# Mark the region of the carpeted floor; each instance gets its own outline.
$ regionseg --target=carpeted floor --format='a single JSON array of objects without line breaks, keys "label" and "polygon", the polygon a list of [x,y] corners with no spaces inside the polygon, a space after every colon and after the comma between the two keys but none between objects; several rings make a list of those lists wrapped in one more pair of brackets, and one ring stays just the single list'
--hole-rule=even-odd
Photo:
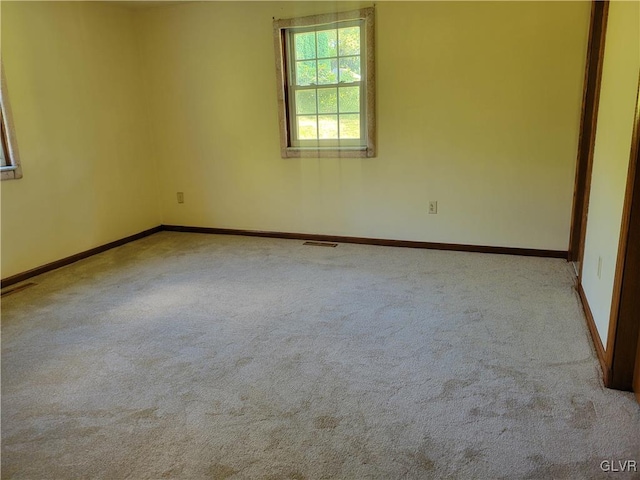
[{"label": "carpeted floor", "polygon": [[33,279],[36,285],[2,298],[2,479],[424,479],[455,478],[466,479],[637,478],[637,473],[602,473],[602,460],[640,460],[640,408],[631,394],[604,389],[573,283],[571,266],[562,260],[340,244],[337,248],[304,246],[301,241],[163,232]]}]

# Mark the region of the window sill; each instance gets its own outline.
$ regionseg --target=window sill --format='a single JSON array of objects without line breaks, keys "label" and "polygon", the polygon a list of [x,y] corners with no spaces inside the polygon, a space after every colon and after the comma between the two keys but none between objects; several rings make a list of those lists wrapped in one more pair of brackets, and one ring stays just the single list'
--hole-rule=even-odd
[{"label": "window sill", "polygon": [[317,148],[313,147],[300,148],[296,147],[289,147],[282,150],[282,158],[368,158],[375,157],[375,153],[374,149],[366,147]]},{"label": "window sill", "polygon": [[0,180],[7,180],[18,179],[22,178],[22,172],[20,166],[8,166],[4,167],[0,167]]}]

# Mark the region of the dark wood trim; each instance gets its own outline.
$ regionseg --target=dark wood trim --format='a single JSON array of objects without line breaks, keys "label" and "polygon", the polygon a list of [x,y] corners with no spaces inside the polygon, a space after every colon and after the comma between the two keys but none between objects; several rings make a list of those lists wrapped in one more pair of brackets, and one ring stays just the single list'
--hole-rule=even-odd
[{"label": "dark wood trim", "polygon": [[586,223],[590,191],[597,120],[605,41],[609,1],[595,1],[592,3],[591,20],[584,83],[582,109],[574,190],[572,215],[568,253],[568,261],[578,261],[582,262],[586,229]]},{"label": "dark wood trim", "polygon": [[0,296],[3,297],[10,295],[31,287],[32,286],[36,285],[36,283],[32,282],[27,282],[29,283],[24,283],[15,287],[6,289],[1,292]]},{"label": "dark wood trim", "polygon": [[78,261],[103,252],[136,240],[149,236],[162,230],[160,225],[155,227],[133,235],[102,245],[64,258],[30,270],[5,278],[0,281],[0,288],[4,288],[58,268],[74,263]]},{"label": "dark wood trim", "polygon": [[640,404],[640,334],[638,338],[638,343],[636,349],[636,354],[635,367],[633,385],[633,389],[635,393],[637,399]]},{"label": "dark wood trim", "polygon": [[558,258],[567,259],[567,251],[503,247],[428,242],[386,239],[315,234],[283,232],[246,230],[209,227],[200,227],[169,225],[162,225],[162,229],[166,231],[245,236],[317,241],[322,242],[347,243],[399,247],[472,252],[498,254]]},{"label": "dark wood trim", "polygon": [[626,189],[623,210],[615,278],[614,283],[607,347],[608,362],[611,366],[611,389],[632,390],[640,330],[640,168],[638,168],[640,152],[640,89],[636,100],[636,104]]},{"label": "dark wood trim", "polygon": [[602,371],[604,385],[608,387],[610,380],[610,369],[606,359],[604,347],[597,329],[594,318],[585,293],[581,285],[579,283],[575,286],[582,304],[585,315],[586,321],[590,334]]}]

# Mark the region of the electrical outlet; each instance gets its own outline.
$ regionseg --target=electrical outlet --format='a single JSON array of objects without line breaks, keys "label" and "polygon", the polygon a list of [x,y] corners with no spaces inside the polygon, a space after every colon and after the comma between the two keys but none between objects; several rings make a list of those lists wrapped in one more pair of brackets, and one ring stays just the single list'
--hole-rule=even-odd
[{"label": "electrical outlet", "polygon": [[437,214],[437,201],[429,201],[428,212],[430,214]]},{"label": "electrical outlet", "polygon": [[182,192],[177,192],[177,202],[180,203],[184,203],[184,193]]},{"label": "electrical outlet", "polygon": [[600,279],[601,278],[602,266],[602,257],[598,257],[597,273],[597,277]]}]

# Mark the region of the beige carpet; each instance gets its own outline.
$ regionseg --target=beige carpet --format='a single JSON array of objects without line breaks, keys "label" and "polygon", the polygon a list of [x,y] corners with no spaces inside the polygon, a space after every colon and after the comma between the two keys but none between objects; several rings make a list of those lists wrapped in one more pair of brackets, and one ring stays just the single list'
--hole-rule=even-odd
[{"label": "beige carpet", "polygon": [[33,279],[36,285],[2,299],[2,478],[15,479],[455,479],[637,478],[640,474],[601,472],[600,463],[606,459],[640,459],[640,408],[631,394],[604,389],[575,291],[570,265],[562,260],[340,244],[335,248],[305,246],[299,241],[164,232]]}]

